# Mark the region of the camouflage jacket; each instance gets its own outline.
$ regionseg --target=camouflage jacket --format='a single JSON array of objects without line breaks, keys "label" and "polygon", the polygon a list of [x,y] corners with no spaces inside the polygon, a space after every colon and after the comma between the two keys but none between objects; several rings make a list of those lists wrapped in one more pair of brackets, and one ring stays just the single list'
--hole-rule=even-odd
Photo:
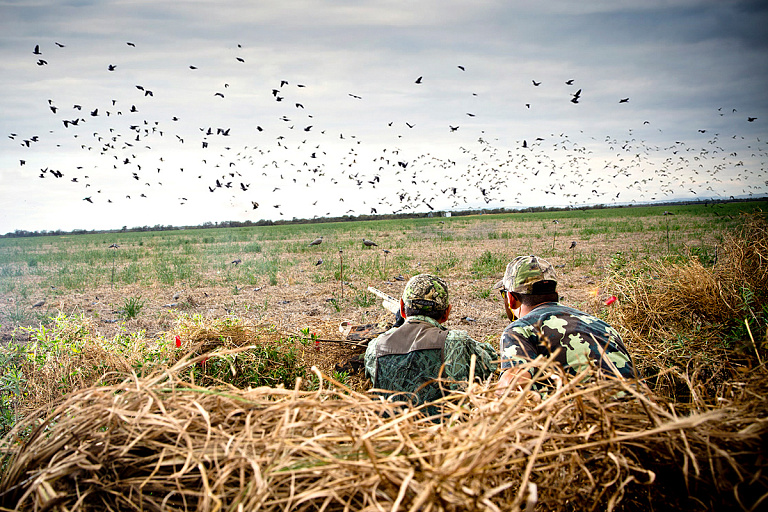
[{"label": "camouflage jacket", "polygon": [[[470,358],[472,354],[476,355],[475,377],[485,379],[492,375],[496,368],[497,355],[491,344],[474,341],[465,331],[448,330],[433,319],[423,316],[413,316],[407,318],[401,327],[391,329],[370,342],[365,352],[365,363],[366,375],[371,378],[374,388],[401,392],[406,395],[396,399],[410,400],[416,405],[441,398],[445,389],[454,389],[459,385],[457,381],[467,381],[469,377]],[[448,381],[441,390],[440,384],[432,381],[438,378]],[[398,393],[383,393],[389,396]]]},{"label": "camouflage jacket", "polygon": [[614,365],[622,377],[635,378],[635,372],[630,356],[616,330],[602,320],[572,308],[553,302],[540,304],[523,317],[510,324],[503,332],[500,343],[501,367],[505,369],[530,361],[540,355],[548,356],[557,349],[561,349],[556,359],[568,373],[575,374],[589,366],[589,360],[602,369],[605,375],[615,376]]}]

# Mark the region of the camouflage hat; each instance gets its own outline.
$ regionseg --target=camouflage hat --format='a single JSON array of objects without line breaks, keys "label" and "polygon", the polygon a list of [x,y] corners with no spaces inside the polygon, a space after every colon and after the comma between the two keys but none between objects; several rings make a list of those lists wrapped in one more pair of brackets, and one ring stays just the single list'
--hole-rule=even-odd
[{"label": "camouflage hat", "polygon": [[[532,294],[554,292],[556,287],[557,279],[553,266],[546,261],[535,256],[519,256],[507,265],[503,279],[496,284],[495,288],[503,288],[509,291],[522,294]],[[533,286],[538,283],[550,283],[542,289],[542,285]]]},{"label": "camouflage hat", "polygon": [[447,309],[449,304],[448,297],[448,286],[442,279],[430,274],[420,274],[411,278],[406,285],[402,295],[402,299],[406,306],[418,310],[429,312],[443,311]]}]

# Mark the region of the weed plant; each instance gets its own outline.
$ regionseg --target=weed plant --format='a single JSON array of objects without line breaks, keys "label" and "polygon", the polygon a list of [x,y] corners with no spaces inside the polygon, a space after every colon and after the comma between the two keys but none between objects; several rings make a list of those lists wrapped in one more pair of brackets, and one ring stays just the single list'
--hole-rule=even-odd
[{"label": "weed plant", "polygon": [[124,299],[123,305],[118,311],[118,313],[123,319],[128,320],[136,318],[140,313],[146,304],[146,300],[143,300],[140,295],[137,297],[128,297]]}]

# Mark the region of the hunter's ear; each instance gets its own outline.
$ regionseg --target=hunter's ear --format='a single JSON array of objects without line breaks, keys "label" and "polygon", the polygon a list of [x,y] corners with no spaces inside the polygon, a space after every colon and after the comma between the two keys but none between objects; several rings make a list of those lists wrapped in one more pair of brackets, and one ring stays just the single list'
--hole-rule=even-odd
[{"label": "hunter's ear", "polygon": [[403,300],[401,298],[400,300],[400,313],[401,315],[404,319],[408,317],[407,316],[405,310],[405,305]]}]

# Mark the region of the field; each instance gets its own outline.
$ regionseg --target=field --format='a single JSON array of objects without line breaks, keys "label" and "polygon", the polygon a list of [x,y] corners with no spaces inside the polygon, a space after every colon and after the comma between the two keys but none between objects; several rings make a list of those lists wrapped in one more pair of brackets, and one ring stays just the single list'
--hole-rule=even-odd
[{"label": "field", "polygon": [[[304,390],[322,389],[321,375],[334,378],[335,388],[364,393],[370,384],[361,374],[342,373],[335,368],[361,352],[359,347],[338,342],[340,323],[385,325],[392,317],[365,288],[370,285],[398,298],[407,279],[423,271],[438,274],[449,282],[453,312],[446,326],[468,331],[473,338],[498,345],[499,335],[508,322],[494,287],[508,262],[517,255],[537,254],[557,267],[562,303],[620,322],[629,349],[639,355],[641,368],[656,373],[646,384],[666,397],[680,398],[679,409],[696,408],[695,385],[680,391],[681,377],[660,367],[661,356],[643,357],[656,349],[674,366],[685,360],[685,335],[677,332],[667,345],[650,348],[649,336],[628,328],[633,306],[627,284],[637,285],[638,279],[616,280],[634,268],[654,268],[649,280],[660,279],[665,267],[690,264],[701,270],[715,267],[730,236],[743,225],[744,214],[767,209],[768,201],[721,204],[603,209],[300,225],[75,235],[0,239],[0,333],[5,347],[36,347],[26,357],[31,361],[44,351],[55,352],[61,368],[54,373],[22,374],[11,370],[22,366],[7,349],[4,353],[2,429],[7,430],[38,407],[65,399],[80,386],[115,384],[121,377],[100,378],[99,371],[115,371],[123,363],[124,371],[150,374],[160,366],[177,364],[182,356],[172,351],[177,334],[182,344],[180,352],[201,356],[209,349],[234,350],[247,345],[268,345],[275,350],[238,356],[252,364],[246,372],[225,356],[220,367],[185,369],[194,383],[213,386],[225,380],[241,388],[263,385],[292,387],[296,377],[302,377]],[[93,344],[110,348],[127,362],[111,364],[102,351],[87,360]],[[730,327],[722,346],[750,339]],[[765,307],[754,330],[764,336]],[[72,354],[84,354],[80,366],[71,364]],[[363,238],[375,241],[379,247],[364,247]],[[605,300],[615,294],[620,300],[606,307]],[[752,348],[739,345],[739,359]],[[309,246],[320,235],[323,244]],[[51,361],[41,358],[39,368]]]},{"label": "field", "polygon": [[[538,254],[560,268],[560,292],[566,302],[577,307],[594,308],[592,297],[615,257],[636,260],[695,255],[703,260],[713,259],[724,231],[736,225],[738,213],[764,207],[767,203],[736,203],[728,205],[676,207],[667,217],[661,208],[631,208],[401,220],[153,232],[136,232],[0,239],[0,320],[3,340],[9,341],[18,327],[36,326],[61,312],[91,316],[108,337],[119,329],[145,330],[150,337],[169,329],[179,311],[214,318],[229,315],[272,322],[287,331],[343,319],[362,324],[380,316],[372,295],[364,291],[369,284],[397,297],[404,283],[392,279],[430,271],[448,279],[456,312],[449,325],[461,324],[461,316],[477,319],[463,327],[479,339],[495,340],[506,321],[493,288],[508,261],[521,254]],[[132,299],[144,305],[139,316],[126,322],[106,323],[120,318],[116,312]],[[364,248],[362,237],[377,241],[378,247]],[[325,240],[320,246],[308,247],[308,243],[321,235]],[[342,298],[341,271],[345,284]]]}]

